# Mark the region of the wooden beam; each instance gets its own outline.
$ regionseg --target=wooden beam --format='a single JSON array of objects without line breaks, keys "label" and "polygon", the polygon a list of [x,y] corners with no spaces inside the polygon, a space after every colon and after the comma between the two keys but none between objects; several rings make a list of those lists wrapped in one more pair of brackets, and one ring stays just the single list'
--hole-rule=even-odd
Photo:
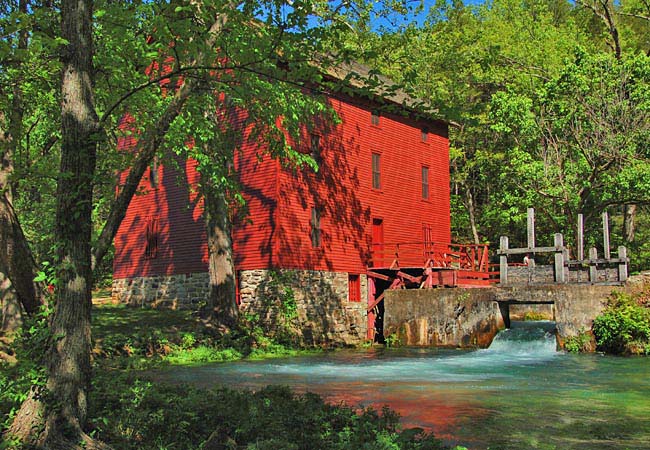
[{"label": "wooden beam", "polygon": [[565,283],[564,263],[565,255],[564,256],[563,235],[560,233],[556,233],[554,237],[554,243],[555,247],[561,250],[555,252],[554,258],[555,280],[556,283]]},{"label": "wooden beam", "polygon": [[626,246],[618,246],[618,254],[619,260],[626,260],[619,262],[618,271],[618,278],[620,282],[625,282],[628,277],[628,272],[626,252]]},{"label": "wooden beam", "polygon": [[603,225],[603,237],[604,259],[611,259],[610,246],[609,226],[608,219],[608,213],[604,211],[602,215]]},{"label": "wooden beam", "polygon": [[368,271],[367,274],[367,276],[378,279],[386,281],[389,281],[393,279],[393,278],[383,274],[372,271]]},{"label": "wooden beam", "polygon": [[397,271],[397,276],[404,278],[413,283],[420,283],[422,278],[423,277],[416,277],[401,271]]},{"label": "wooden beam", "polygon": [[534,208],[528,208],[527,213],[527,244],[530,249],[535,248],[535,217]]},{"label": "wooden beam", "polygon": [[578,214],[577,233],[578,242],[577,243],[577,260],[584,260],[584,219],[583,214]]},{"label": "wooden beam", "polygon": [[368,305],[367,310],[368,312],[372,310],[377,304],[383,300],[385,295],[385,290],[380,296],[375,299],[372,303]]},{"label": "wooden beam", "polygon": [[562,248],[554,247],[536,247],[531,249],[527,248],[513,248],[505,250],[500,249],[497,253],[499,255],[510,255],[521,254],[534,253],[532,254],[539,253],[554,253],[558,251],[562,251]]},{"label": "wooden beam", "polygon": [[597,248],[593,247],[589,249],[590,268],[589,266],[589,280],[592,284],[593,283],[597,282],[597,270],[596,263],[592,263],[591,261],[596,260],[598,259],[597,252]]},{"label": "wooden beam", "polygon": [[508,260],[507,256],[508,252],[509,241],[507,236],[500,236],[500,248],[499,252],[500,256],[500,283],[504,285],[508,284]]}]

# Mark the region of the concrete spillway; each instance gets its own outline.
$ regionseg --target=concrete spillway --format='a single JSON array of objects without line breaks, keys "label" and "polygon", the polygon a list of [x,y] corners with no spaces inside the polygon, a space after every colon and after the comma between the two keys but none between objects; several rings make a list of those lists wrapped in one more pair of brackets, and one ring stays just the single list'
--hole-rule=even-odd
[{"label": "concrete spillway", "polygon": [[615,288],[611,286],[593,285],[566,285],[551,284],[535,286],[515,287],[498,287],[467,289],[426,289],[385,291],[384,336],[397,335],[402,344],[419,346],[472,347],[488,348],[498,331],[510,327],[510,306],[528,304],[552,305],[553,320],[557,323],[558,344],[562,348],[566,338],[578,335],[581,331],[590,330],[596,316],[603,310],[607,298]]}]

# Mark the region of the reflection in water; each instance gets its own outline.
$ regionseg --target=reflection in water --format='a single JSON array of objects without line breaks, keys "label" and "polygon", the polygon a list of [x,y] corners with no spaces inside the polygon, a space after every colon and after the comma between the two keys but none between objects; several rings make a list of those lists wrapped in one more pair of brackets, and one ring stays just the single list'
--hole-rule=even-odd
[{"label": "reflection in water", "polygon": [[438,437],[473,448],[527,448],[590,449],[611,448],[650,449],[650,362],[642,358],[614,358],[597,355],[569,355],[555,351],[553,324],[549,322],[514,323],[513,328],[499,334],[489,349],[473,351],[430,349],[375,349],[364,351],[344,351],[318,356],[256,362],[246,361],[197,367],[176,368],[157,373],[156,379],[177,382],[185,382],[204,387],[222,384],[255,389],[268,384],[286,384],[297,390],[317,392],[331,401],[378,408],[387,404],[402,416],[404,426],[418,426],[433,430]]}]

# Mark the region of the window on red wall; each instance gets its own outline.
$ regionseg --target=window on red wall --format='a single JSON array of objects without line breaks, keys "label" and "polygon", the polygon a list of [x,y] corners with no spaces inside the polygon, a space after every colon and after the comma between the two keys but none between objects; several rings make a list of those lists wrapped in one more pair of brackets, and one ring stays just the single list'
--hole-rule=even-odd
[{"label": "window on red wall", "polygon": [[322,243],[321,217],[321,214],[318,208],[314,207],[311,210],[311,238],[312,248],[320,248]]},{"label": "window on red wall", "polygon": [[422,166],[421,170],[422,188],[422,197],[425,201],[429,199],[429,168],[426,166]]},{"label": "window on red wall", "polygon": [[348,298],[350,302],[361,302],[360,274],[348,274],[348,284],[349,298]]},{"label": "window on red wall", "polygon": [[378,153],[372,153],[372,187],[375,189],[381,189],[381,155]]},{"label": "window on red wall", "polygon": [[428,140],[428,135],[429,133],[428,128],[425,127],[421,129],[421,141],[423,142],[427,142]]},{"label": "window on red wall", "polygon": [[158,218],[153,218],[148,221],[145,232],[146,245],[145,248],[145,259],[153,259],[157,257],[158,250],[159,236],[159,227]]},{"label": "window on red wall", "polygon": [[379,125],[380,119],[380,112],[375,110],[371,112],[371,124],[377,126]]},{"label": "window on red wall", "polygon": [[319,164],[321,163],[321,137],[316,134],[311,134],[310,139],[310,153],[312,158]]}]

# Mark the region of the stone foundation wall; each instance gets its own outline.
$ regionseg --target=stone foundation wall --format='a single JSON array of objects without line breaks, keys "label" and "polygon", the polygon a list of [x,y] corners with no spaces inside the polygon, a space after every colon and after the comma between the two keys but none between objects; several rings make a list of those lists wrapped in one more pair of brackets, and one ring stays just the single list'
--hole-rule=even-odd
[{"label": "stone foundation wall", "polygon": [[[360,274],[361,302],[348,302],[348,273],[338,272],[284,270],[278,272],[260,269],[239,272],[241,312],[257,315],[272,334],[278,327],[287,325],[295,332],[302,343],[306,345],[346,346],[359,345],[365,340],[367,331],[367,277]],[[138,306],[150,305],[154,307],[196,309],[207,298],[209,291],[209,280],[207,272],[165,276],[139,277],[129,279],[118,279],[113,281],[112,292],[113,301]],[[282,299],[286,299],[295,304],[295,317],[287,324],[283,323],[286,309],[282,307]]]},{"label": "stone foundation wall", "polygon": [[[241,311],[261,316],[263,321],[271,326],[283,324],[281,300],[285,295],[290,295],[295,303],[297,316],[292,322],[295,330],[304,345],[359,345],[365,340],[367,331],[367,278],[364,274],[360,276],[362,302],[348,302],[348,273],[336,272],[292,270],[283,271],[279,278],[277,272],[266,270],[240,271]],[[285,288],[291,289],[291,294],[286,293]]]},{"label": "stone foundation wall", "polygon": [[207,272],[172,275],[162,275],[147,277],[138,277],[127,279],[114,279],[112,285],[112,301],[120,303],[124,303],[134,306],[147,306],[177,309],[197,309],[206,299],[209,292],[209,277]]}]

